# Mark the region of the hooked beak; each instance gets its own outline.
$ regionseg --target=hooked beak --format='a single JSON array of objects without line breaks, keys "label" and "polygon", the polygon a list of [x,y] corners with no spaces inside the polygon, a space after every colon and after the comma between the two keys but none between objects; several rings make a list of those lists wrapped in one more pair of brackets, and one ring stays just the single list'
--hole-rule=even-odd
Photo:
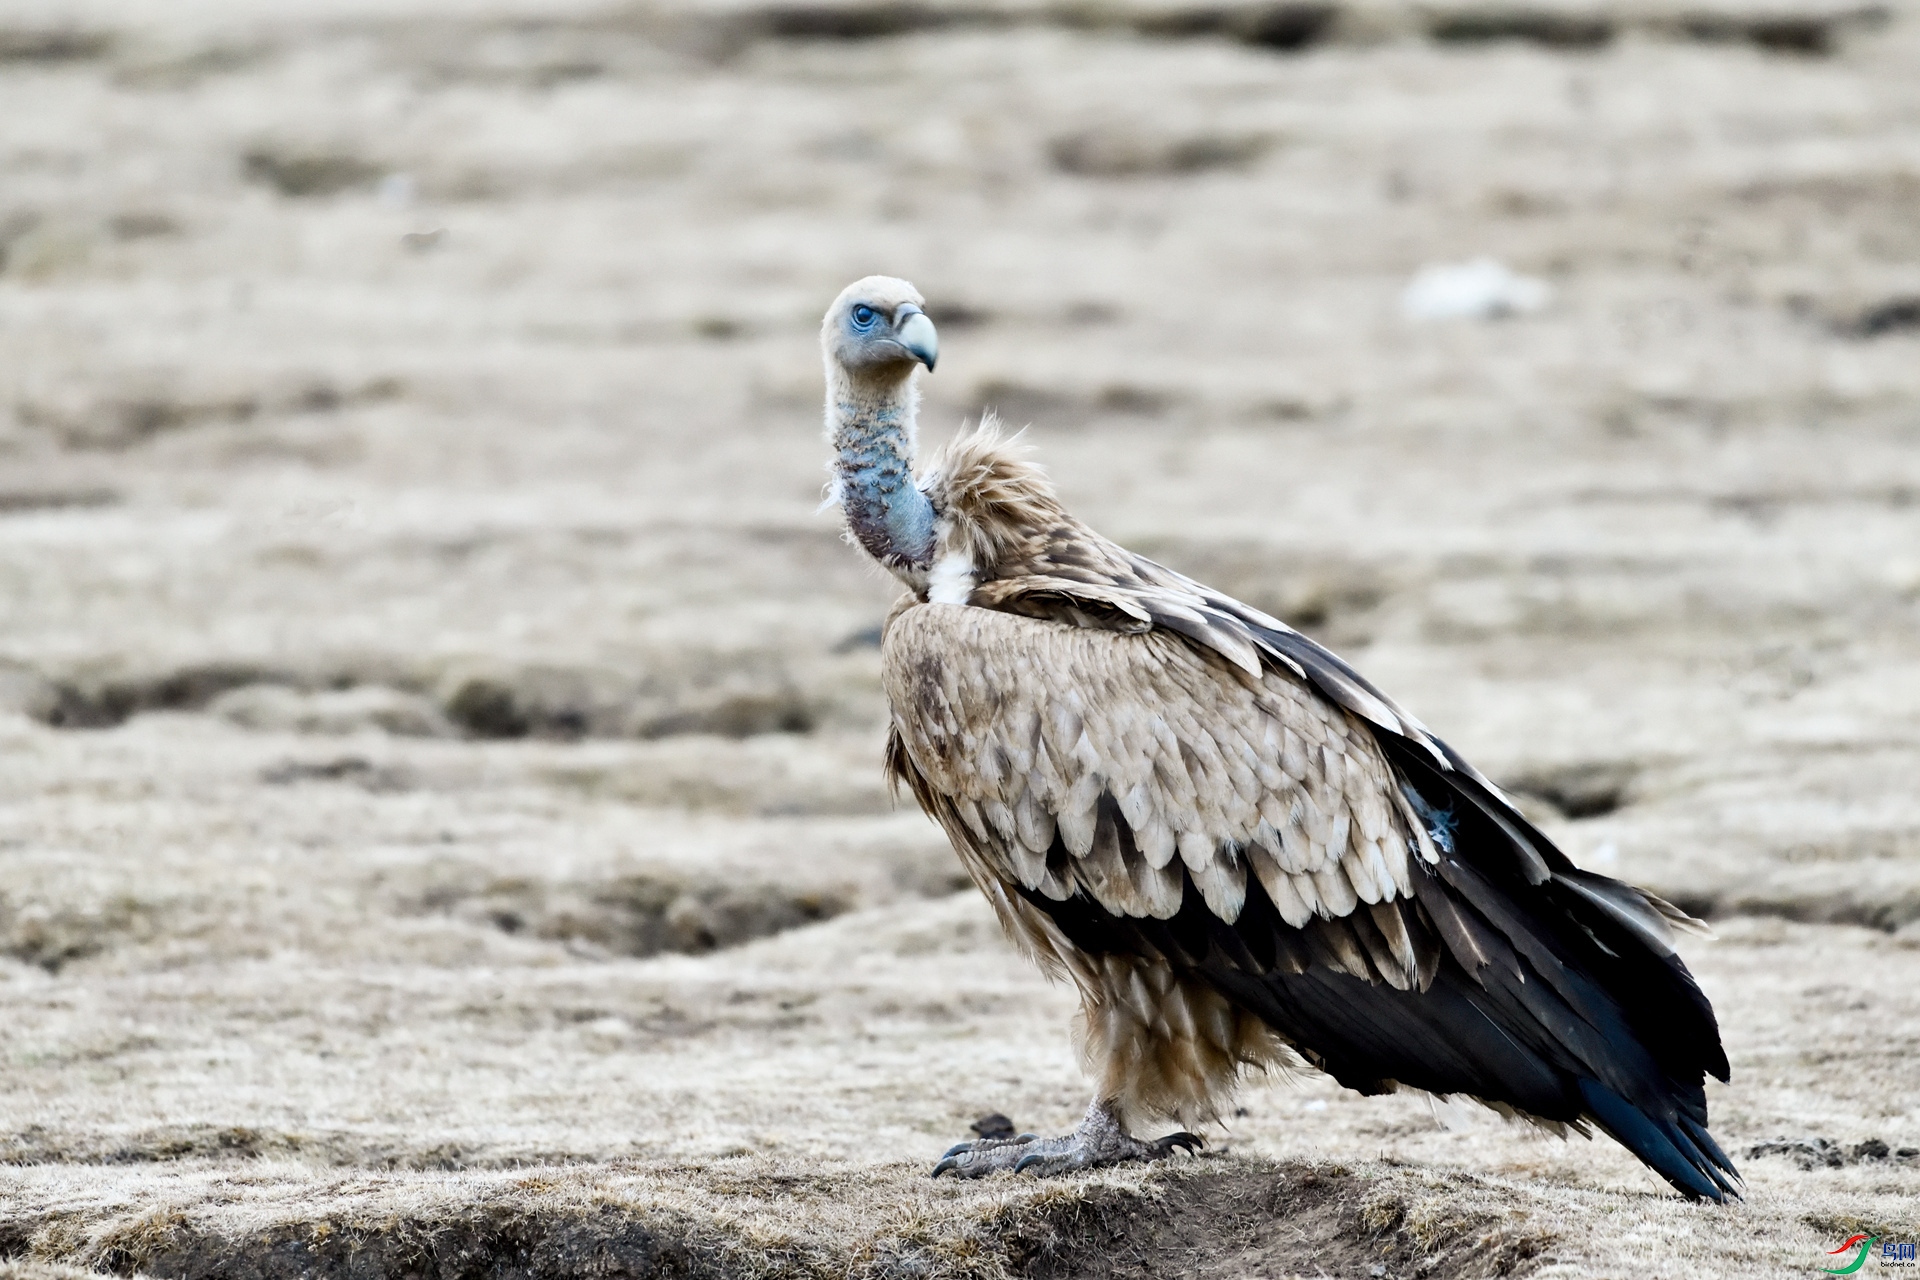
[{"label": "hooked beak", "polygon": [[935,326],[919,307],[912,304],[905,304],[900,308],[895,321],[895,340],[905,351],[925,365],[930,372],[934,369],[938,354],[938,340]]}]

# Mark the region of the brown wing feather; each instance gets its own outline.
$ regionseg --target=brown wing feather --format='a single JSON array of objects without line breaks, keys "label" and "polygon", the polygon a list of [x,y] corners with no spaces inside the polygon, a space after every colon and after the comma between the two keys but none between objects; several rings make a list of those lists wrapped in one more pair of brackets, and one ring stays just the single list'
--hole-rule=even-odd
[{"label": "brown wing feather", "polygon": [[[1115,915],[1167,919],[1179,909],[1181,867],[1223,922],[1237,919],[1251,873],[1294,926],[1408,896],[1408,852],[1421,838],[1394,797],[1395,775],[1368,730],[1290,673],[1268,668],[1257,679],[1180,636],[1077,628],[983,608],[928,604],[902,613],[887,630],[882,657],[898,747],[927,787],[952,806],[985,868],[1010,883],[1059,899],[1077,889]],[[1403,973],[1417,973],[1412,947],[1396,934],[1379,949]]]}]

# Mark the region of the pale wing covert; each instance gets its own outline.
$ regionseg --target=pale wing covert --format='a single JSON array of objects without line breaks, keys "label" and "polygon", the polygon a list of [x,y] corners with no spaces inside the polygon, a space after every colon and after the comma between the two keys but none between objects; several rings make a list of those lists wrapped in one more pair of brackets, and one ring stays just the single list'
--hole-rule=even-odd
[{"label": "pale wing covert", "polygon": [[1423,827],[1402,808],[1392,770],[1366,728],[1287,672],[1268,667],[1258,679],[1177,635],[1078,629],[985,609],[929,605],[898,614],[883,640],[884,672],[897,730],[914,765],[952,802],[977,844],[1007,878],[1059,902],[1080,888],[1107,909],[1126,916],[1171,918],[1181,907],[1181,862],[1215,914],[1231,924],[1242,910],[1247,873],[1255,874],[1287,922],[1296,926],[1409,894],[1409,851],[1434,856]]}]

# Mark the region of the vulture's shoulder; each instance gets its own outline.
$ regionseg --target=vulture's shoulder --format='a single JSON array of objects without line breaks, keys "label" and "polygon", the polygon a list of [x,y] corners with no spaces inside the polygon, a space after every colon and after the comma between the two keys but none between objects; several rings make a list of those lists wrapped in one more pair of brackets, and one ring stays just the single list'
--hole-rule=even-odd
[{"label": "vulture's shoulder", "polygon": [[1049,479],[1017,441],[1006,439],[991,417],[949,443],[930,460],[921,483],[943,521],[947,550],[970,565],[974,581],[967,603],[980,608],[1070,624],[1078,628],[1137,633],[1158,630],[1180,635],[1256,677],[1278,669],[1312,685],[1322,696],[1380,728],[1417,744],[1445,768],[1461,770],[1491,790],[1491,785],[1412,716],[1336,655],[1269,615],[1124,548],[1091,529],[1064,510]]}]

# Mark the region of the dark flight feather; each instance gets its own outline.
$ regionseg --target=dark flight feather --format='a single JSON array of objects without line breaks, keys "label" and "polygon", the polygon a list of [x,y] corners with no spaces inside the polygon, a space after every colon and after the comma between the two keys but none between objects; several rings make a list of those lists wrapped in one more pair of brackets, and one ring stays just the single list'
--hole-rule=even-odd
[{"label": "dark flight feather", "polygon": [[[1061,902],[1029,890],[1022,894],[1085,952],[1133,954],[1197,973],[1234,1003],[1259,1015],[1316,1066],[1359,1093],[1380,1094],[1402,1086],[1503,1104],[1529,1116],[1575,1127],[1595,1122],[1684,1194],[1717,1200],[1739,1192],[1734,1166],[1707,1133],[1697,1058],[1689,1081],[1681,1052],[1654,1053],[1630,998],[1624,1003],[1587,969],[1599,948],[1589,943],[1587,956],[1528,916],[1519,923],[1520,946],[1502,928],[1456,898],[1442,877],[1417,870],[1415,901],[1390,904],[1403,928],[1421,940],[1432,966],[1422,986],[1397,986],[1382,978],[1385,966],[1368,965],[1365,914],[1292,928],[1281,919],[1256,880],[1249,883],[1246,909],[1231,926],[1207,909],[1188,877],[1180,911],[1170,920],[1116,916],[1082,893]],[[1475,977],[1433,923],[1427,905],[1437,903],[1475,941],[1471,954],[1488,958]],[[1521,918],[1483,876],[1462,897],[1491,904],[1509,929]]]}]

